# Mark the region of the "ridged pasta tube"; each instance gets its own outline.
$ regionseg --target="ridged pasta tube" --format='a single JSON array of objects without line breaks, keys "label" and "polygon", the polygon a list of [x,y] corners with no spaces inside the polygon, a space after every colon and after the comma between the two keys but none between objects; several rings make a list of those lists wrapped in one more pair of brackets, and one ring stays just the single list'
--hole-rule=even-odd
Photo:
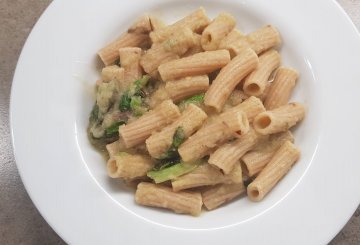
[{"label": "ridged pasta tube", "polygon": [[151,134],[153,132],[160,129],[176,120],[180,116],[180,112],[177,106],[170,100],[167,100],[163,102],[153,110],[146,113],[135,121],[128,124],[119,128],[119,134],[122,138],[127,148],[137,145],[144,142]]},{"label": "ridged pasta tube", "polygon": [[221,111],[226,101],[239,82],[247,75],[255,69],[258,65],[258,58],[252,49],[248,48],[249,49],[245,49],[229,62],[220,72],[212,83],[208,91],[206,92],[204,100],[205,105],[210,106],[214,108],[218,111]]},{"label": "ridged pasta tube", "polygon": [[255,175],[261,171],[269,162],[274,154],[283,143],[287,141],[294,142],[294,138],[290,131],[280,133],[271,135],[269,139],[260,145],[255,147],[255,149],[245,154],[241,159],[243,170],[246,174],[251,177]]},{"label": "ridged pasta tube", "polygon": [[245,80],[243,87],[244,92],[249,95],[256,96],[258,97],[263,94],[269,82],[268,81],[270,76],[275,69],[279,66],[281,61],[280,54],[275,50],[271,49],[263,53],[259,56],[259,65]]},{"label": "ridged pasta tube", "polygon": [[225,111],[226,112],[235,112],[239,110],[245,112],[250,123],[251,122],[252,122],[256,115],[257,115],[260,113],[265,111],[265,108],[262,102],[259,98],[252,96],[245,100],[241,103]]},{"label": "ridged pasta tube", "polygon": [[201,7],[187,16],[182,19],[171,25],[166,26],[163,28],[156,29],[152,32],[150,33],[150,37],[153,43],[157,43],[161,42],[165,40],[170,36],[174,34],[178,33],[179,29],[185,28],[189,28],[190,29],[194,32],[199,32],[203,30],[210,22],[210,21],[206,14],[205,9]]},{"label": "ridged pasta tube", "polygon": [[150,183],[143,182],[137,185],[137,189],[135,195],[135,200],[138,204],[147,206],[164,208],[172,210],[177,213],[181,213],[190,214],[196,216],[201,213],[202,202],[202,198],[200,193],[192,192],[187,191],[175,192],[169,187],[154,184]]},{"label": "ridged pasta tube", "polygon": [[196,187],[214,185],[222,183],[232,184],[233,183],[242,183],[242,172],[241,167],[239,163],[235,165],[233,171],[227,175],[223,174],[220,170],[206,163],[201,165],[191,172],[187,174],[183,175],[172,181],[172,186],[174,191],[178,191],[182,190]]},{"label": "ridged pasta tube", "polygon": [[299,103],[294,102],[277,108],[273,110],[263,112],[257,115],[254,119],[253,125],[255,130],[259,133],[263,135],[271,134],[285,131],[292,127],[297,123],[303,119],[305,115],[305,109],[303,105]]},{"label": "ridged pasta tube", "polygon": [[143,155],[138,154],[134,155],[123,152],[114,155],[108,160],[107,165],[108,175],[112,178],[121,178],[125,179],[130,180],[146,176],[147,172],[153,167],[155,163],[150,157]]},{"label": "ridged pasta tube", "polygon": [[222,39],[235,27],[236,23],[236,22],[235,18],[231,15],[227,13],[220,13],[204,30],[202,34],[201,41],[201,42],[203,49],[209,51],[218,49],[218,47]]},{"label": "ridged pasta tube", "polygon": [[165,81],[172,80],[184,77],[190,76],[205,75],[223,67],[230,62],[230,53],[226,50],[217,50],[215,51],[208,51],[195,54],[194,55],[171,61],[161,64],[158,69],[162,79]]},{"label": "ridged pasta tube", "polygon": [[265,100],[264,105],[267,110],[271,110],[288,103],[290,97],[294,87],[295,87],[296,81],[299,75],[297,71],[291,68],[280,67],[276,72],[273,82],[271,84]]},{"label": "ridged pasta tube", "polygon": [[190,104],[182,113],[180,117],[176,119],[173,123],[163,128],[161,131],[153,133],[146,141],[146,146],[150,155],[154,158],[159,158],[168,150],[172,143],[175,132],[180,126],[181,128],[185,139],[189,137],[192,134],[198,129],[199,129],[207,117],[206,113],[196,106],[197,105]]},{"label": "ridged pasta tube", "polygon": [[213,210],[221,205],[231,201],[231,200],[245,192],[245,188],[243,183],[240,183],[236,184],[221,184],[214,186],[202,193],[202,198],[204,206],[209,210]]},{"label": "ridged pasta tube", "polygon": [[222,170],[225,174],[229,174],[233,169],[233,168],[242,156],[254,147],[257,142],[258,136],[254,130],[250,130],[247,134],[245,134],[238,139],[229,143],[226,143],[222,145],[214,152],[210,156],[209,161],[208,159],[209,164],[213,165],[217,167]]},{"label": "ridged pasta tube", "polygon": [[279,181],[291,168],[295,162],[299,159],[300,155],[300,151],[290,141],[286,141],[276,152],[269,163],[267,165],[260,173],[256,178],[247,188],[247,193],[250,200],[254,201],[258,201],[262,200],[265,196]]}]

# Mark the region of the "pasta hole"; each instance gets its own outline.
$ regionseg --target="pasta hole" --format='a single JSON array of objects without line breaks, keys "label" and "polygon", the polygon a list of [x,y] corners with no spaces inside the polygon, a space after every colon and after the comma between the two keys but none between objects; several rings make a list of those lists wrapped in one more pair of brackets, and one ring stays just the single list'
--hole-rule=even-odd
[{"label": "pasta hole", "polygon": [[251,194],[249,195],[253,198],[258,198],[260,194],[258,190],[256,189],[251,189],[249,194]]},{"label": "pasta hole", "polygon": [[116,162],[116,161],[114,158],[113,160],[109,160],[108,165],[108,170],[110,174],[115,174],[117,172],[118,168]]},{"label": "pasta hole", "polygon": [[271,124],[271,119],[268,115],[264,115],[264,116],[258,119],[257,122],[257,126],[262,129],[263,129],[267,127]]},{"label": "pasta hole", "polygon": [[259,85],[255,83],[252,83],[248,85],[246,89],[248,93],[252,94],[256,94],[260,92],[260,87]]},{"label": "pasta hole", "polygon": [[209,35],[206,35],[206,41],[207,43],[211,43],[212,39],[212,38],[211,34],[207,34]]}]

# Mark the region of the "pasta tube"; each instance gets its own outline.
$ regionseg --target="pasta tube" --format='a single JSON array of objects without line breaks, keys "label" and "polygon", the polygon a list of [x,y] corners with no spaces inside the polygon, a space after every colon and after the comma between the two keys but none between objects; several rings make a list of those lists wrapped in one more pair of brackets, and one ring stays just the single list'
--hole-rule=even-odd
[{"label": "pasta tube", "polygon": [[244,92],[249,95],[257,96],[258,97],[264,93],[266,86],[267,88],[269,78],[272,73],[280,64],[280,59],[281,61],[280,54],[275,50],[271,49],[271,50],[265,52],[259,56],[259,65],[245,80],[243,87]]},{"label": "pasta tube", "polygon": [[104,82],[108,82],[112,80],[115,80],[119,82],[123,82],[124,80],[125,72],[124,68],[120,67],[116,65],[111,65],[113,66],[107,66],[103,68],[101,73],[102,81]]},{"label": "pasta tube", "polygon": [[216,151],[211,154],[209,160],[208,159],[209,164],[213,165],[217,167],[222,170],[225,174],[229,174],[233,168],[239,160],[243,155],[254,147],[257,141],[258,136],[254,130],[250,130],[247,134],[245,134],[238,139],[229,143],[224,144],[217,149]]},{"label": "pasta tube", "polygon": [[276,184],[290,169],[293,165],[300,157],[300,152],[290,141],[286,141],[276,152],[269,163],[265,167],[256,178],[247,188],[247,193],[250,200],[254,201],[258,201],[262,200],[265,196]]},{"label": "pasta tube", "polygon": [[125,179],[130,180],[146,176],[147,172],[154,166],[154,161],[149,157],[142,155],[137,154],[133,155],[123,152],[114,155],[109,159],[107,163],[108,175],[112,178],[121,178]]},{"label": "pasta tube", "polygon": [[251,122],[252,122],[256,115],[257,115],[260,113],[265,111],[265,109],[262,102],[259,98],[252,96],[251,96],[238,105],[227,110],[225,111],[228,112],[233,112],[233,113],[239,110],[245,112],[250,123]]},{"label": "pasta tube", "polygon": [[215,51],[208,51],[200,53],[195,54],[191,56],[186,57],[161,64],[158,69],[162,79],[165,81],[178,79],[179,78],[190,76],[205,75],[218,69],[223,67],[230,62],[230,56],[228,50],[217,50]]},{"label": "pasta tube", "polygon": [[181,128],[185,139],[195,132],[200,127],[207,117],[206,113],[204,112],[198,107],[192,104],[190,104],[183,112],[180,117],[176,119],[173,123],[165,127],[159,132],[153,134],[146,140],[146,144],[149,154],[154,158],[159,158],[168,150],[172,143],[175,132],[179,127]]},{"label": "pasta tube", "polygon": [[245,192],[245,188],[243,183],[240,183],[236,184],[222,184],[212,187],[204,192],[202,194],[202,198],[204,206],[209,210],[212,210],[218,207],[223,204],[231,201],[231,200]]},{"label": "pasta tube", "polygon": [[147,15],[145,15],[141,17],[128,29],[129,34],[130,33],[135,33],[144,34],[148,34],[152,29],[152,27],[150,21],[150,17]]},{"label": "pasta tube", "polygon": [[196,216],[201,213],[202,201],[201,195],[200,193],[184,191],[178,192],[173,192],[171,188],[165,186],[149,183],[143,182],[137,185],[137,189],[135,195],[135,200],[137,204],[148,206],[170,209],[177,213],[181,213],[190,214]]},{"label": "pasta tube", "polygon": [[127,148],[137,145],[144,142],[151,134],[153,132],[171,123],[175,120],[180,116],[180,112],[177,106],[170,100],[167,100],[163,102],[153,110],[146,113],[135,121],[128,124],[119,128],[119,134],[122,138]]},{"label": "pasta tube", "polygon": [[141,78],[142,76],[142,70],[139,62],[142,54],[142,52],[141,48],[135,47],[128,47],[126,48],[120,48],[119,51],[120,62],[125,71],[124,76],[124,80],[127,87],[133,82]]},{"label": "pasta tube", "polygon": [[171,36],[162,43],[157,45],[153,45],[152,48],[147,51],[142,57],[140,63],[146,73],[154,73],[158,68],[160,64],[174,60],[178,59],[182,55],[191,47],[195,45],[195,42],[193,34],[191,30],[187,28],[179,30],[181,31],[181,35],[177,33]]},{"label": "pasta tube", "polygon": [[248,48],[249,49],[244,49],[241,53],[231,60],[220,72],[209,88],[205,95],[204,101],[205,105],[213,107],[218,111],[220,111],[229,97],[231,93],[235,88],[236,86],[241,80],[258,66],[258,58],[254,51]]},{"label": "pasta tube", "polygon": [[266,111],[261,113],[257,115],[254,119],[253,125],[255,130],[259,133],[263,135],[271,134],[285,131],[294,126],[295,124],[303,119],[305,115],[305,109],[303,105],[299,103],[289,103],[289,104],[282,106],[270,111]]},{"label": "pasta tube", "polygon": [[235,27],[236,23],[236,22],[235,18],[231,15],[227,13],[221,13],[205,28],[202,34],[201,41],[201,42],[203,49],[209,51],[218,49],[218,47],[222,39]]},{"label": "pasta tube", "polygon": [[294,138],[290,131],[285,132],[271,135],[269,140],[266,141],[266,142],[255,147],[255,149],[245,154],[241,159],[243,170],[247,175],[251,177],[255,175],[261,171],[266,165],[270,161],[274,154],[283,143],[287,141],[294,142]]},{"label": "pasta tube", "polygon": [[217,118],[212,121],[207,123],[200,128],[195,134],[190,137],[179,147],[178,151],[182,159],[186,162],[188,162],[200,159],[210,153],[212,149],[221,144],[230,138],[234,137],[235,133],[239,131],[244,130],[246,121],[246,115],[239,111],[240,112],[227,114],[227,117],[221,117],[221,115]]},{"label": "pasta tube", "polygon": [[175,102],[178,102],[190,96],[204,92],[209,88],[209,79],[207,75],[204,75],[200,76],[186,77],[178,80],[168,81],[165,86],[165,88],[168,94],[170,99],[171,99]]},{"label": "pasta tube", "polygon": [[239,42],[242,40],[244,40],[245,35],[242,33],[237,29],[233,29],[229,34],[222,39],[219,45],[219,49],[226,49],[230,52],[231,58],[235,57],[237,55],[237,51],[236,47],[234,50],[233,46],[234,44]]},{"label": "pasta tube", "polygon": [[269,110],[271,110],[283,105],[287,104],[294,87],[299,74],[296,70],[292,69],[293,68],[280,67],[276,72],[274,80],[271,84],[264,103],[265,107]]},{"label": "pasta tube", "polygon": [[106,149],[110,157],[114,156],[117,153],[125,151],[126,149],[124,142],[120,139],[112,143],[106,145]]},{"label": "pasta tube", "polygon": [[185,28],[189,28],[190,29],[194,32],[199,32],[203,30],[210,22],[210,21],[206,14],[205,10],[202,7],[182,19],[171,25],[167,26],[163,28],[156,29],[152,32],[150,33],[150,37],[153,43],[157,43],[161,42],[165,40],[170,36],[174,34],[178,33],[179,29]]},{"label": "pasta tube", "polygon": [[98,55],[105,65],[106,66],[114,64],[115,61],[119,59],[119,54],[118,50],[121,48],[126,47],[148,47],[150,42],[149,35],[145,34],[133,33],[125,33],[122,35],[117,39],[103,48],[98,52]]},{"label": "pasta tube", "polygon": [[242,183],[242,171],[239,163],[234,166],[233,170],[229,175],[225,175],[218,169],[208,164],[203,164],[198,167],[190,173],[183,175],[172,181],[172,186],[174,191],[178,191],[182,190],[196,187],[214,185],[222,183],[230,184],[235,183]]}]

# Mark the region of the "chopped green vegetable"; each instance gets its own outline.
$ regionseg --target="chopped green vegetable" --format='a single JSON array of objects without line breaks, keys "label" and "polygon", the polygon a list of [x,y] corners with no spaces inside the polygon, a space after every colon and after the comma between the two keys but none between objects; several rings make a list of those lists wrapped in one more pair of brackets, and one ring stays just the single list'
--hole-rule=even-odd
[{"label": "chopped green vegetable", "polygon": [[205,94],[206,93],[200,93],[202,94],[195,95],[184,100],[179,103],[180,110],[181,109],[183,109],[189,104],[201,105],[199,104],[203,103]]},{"label": "chopped green vegetable", "polygon": [[119,105],[119,110],[123,112],[125,111],[129,111],[130,109],[131,98],[128,93],[124,93],[121,98]]},{"label": "chopped green vegetable", "polygon": [[97,122],[99,119],[99,106],[96,104],[95,104],[92,109],[90,116],[90,122]]},{"label": "chopped green vegetable", "polygon": [[130,87],[129,91],[129,95],[133,96],[134,95],[139,95],[140,90],[145,87],[148,82],[150,78],[150,76],[146,75],[145,74],[142,78],[135,81],[133,83]]},{"label": "chopped green vegetable", "polygon": [[133,96],[131,99],[130,106],[131,110],[136,117],[143,115],[144,112],[146,112],[146,108],[144,107],[143,106],[143,102],[141,97],[139,96]]},{"label": "chopped green vegetable", "polygon": [[175,132],[173,138],[172,144],[171,145],[167,151],[158,158],[161,159],[169,159],[173,158],[178,157],[178,152],[177,150],[180,145],[184,142],[185,138],[185,136],[184,131],[182,127],[178,127]]},{"label": "chopped green vegetable", "polygon": [[105,136],[107,137],[111,137],[117,134],[119,129],[119,126],[125,124],[125,122],[123,121],[119,121],[121,122],[116,122],[114,123],[109,127],[105,129]]},{"label": "chopped green vegetable", "polygon": [[146,108],[142,105],[143,103],[142,98],[143,94],[142,90],[146,85],[150,78],[150,76],[146,75],[140,79],[133,82],[128,91],[124,92],[120,100],[119,107],[120,111],[124,112],[125,111],[131,111],[133,112],[135,116],[141,116],[146,110]]},{"label": "chopped green vegetable", "polygon": [[154,180],[156,184],[157,183],[161,183],[164,182],[168,180],[171,180],[175,178],[190,172],[197,168],[198,164],[190,163],[179,162],[179,163],[173,165],[169,167],[158,170],[152,170],[147,173],[147,176]]}]

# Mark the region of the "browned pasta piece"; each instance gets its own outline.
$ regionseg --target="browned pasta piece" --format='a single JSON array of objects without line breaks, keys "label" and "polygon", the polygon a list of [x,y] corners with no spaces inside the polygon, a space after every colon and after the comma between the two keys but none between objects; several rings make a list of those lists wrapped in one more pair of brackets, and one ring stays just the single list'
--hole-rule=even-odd
[{"label": "browned pasta piece", "polygon": [[229,175],[225,175],[218,169],[206,163],[201,165],[191,172],[187,174],[183,175],[172,181],[172,186],[174,191],[178,191],[192,188],[196,187],[214,185],[222,183],[230,184],[235,183],[242,183],[242,172],[241,167],[239,163],[235,165],[233,170]]},{"label": "browned pasta piece", "polygon": [[228,50],[218,50],[214,51],[208,51],[195,54],[194,55],[171,61],[163,64],[159,66],[159,71],[161,78],[165,81],[172,80],[184,77],[191,76],[204,75],[212,72],[218,69],[223,67],[230,62],[230,56]]},{"label": "browned pasta piece", "polygon": [[289,104],[282,106],[270,111],[266,111],[261,113],[257,115],[254,119],[253,125],[255,130],[259,133],[263,135],[271,134],[286,131],[304,118],[305,114],[305,109],[303,105],[299,103],[289,103]]},{"label": "browned pasta piece", "polygon": [[245,174],[251,177],[255,175],[261,171],[269,162],[274,154],[283,143],[287,141],[294,142],[294,138],[290,131],[280,133],[271,135],[269,139],[261,144],[257,145],[255,149],[245,154],[241,159],[243,170]]},{"label": "browned pasta piece", "polygon": [[144,34],[148,34],[152,29],[152,27],[150,21],[150,17],[147,15],[145,15],[141,17],[128,29],[129,34],[130,33],[135,33]]},{"label": "browned pasta piece", "polygon": [[150,37],[153,43],[161,42],[165,40],[171,35],[178,33],[179,29],[184,28],[188,28],[192,30],[194,32],[201,32],[210,22],[209,18],[206,15],[204,8],[202,8],[202,7],[182,19],[171,25],[167,26],[163,28],[156,29],[152,32],[150,33]]},{"label": "browned pasta piece", "polygon": [[294,87],[299,74],[296,70],[291,68],[281,67],[276,71],[275,77],[269,88],[266,98],[264,102],[265,107],[269,110],[271,110],[283,105],[287,104]]},{"label": "browned pasta piece", "polygon": [[205,95],[204,101],[205,105],[210,106],[214,108],[218,111],[222,109],[226,101],[229,97],[231,93],[235,88],[236,86],[241,80],[258,66],[258,58],[254,51],[248,48],[249,49],[244,49],[241,53],[231,60],[220,72],[209,88]]},{"label": "browned pasta piece", "polygon": [[179,213],[190,214],[196,216],[201,213],[202,202],[202,198],[200,193],[185,191],[177,192],[173,192],[171,188],[164,186],[150,183],[142,182],[137,187],[135,195],[135,200],[138,204],[147,206],[164,208],[173,210],[174,212]]},{"label": "browned pasta piece", "polygon": [[153,132],[173,122],[180,116],[180,112],[177,106],[170,100],[167,100],[163,102],[153,110],[146,113],[135,121],[128,124],[119,128],[119,133],[123,140],[127,148],[137,145],[144,142],[151,134]]},{"label": "browned pasta piece", "polygon": [[235,113],[229,113],[227,117],[217,117],[212,121],[207,123],[200,128],[195,134],[190,137],[179,147],[178,151],[182,159],[186,162],[193,161],[201,158],[209,154],[213,148],[223,143],[227,140],[233,137],[237,132],[242,130],[245,128],[244,123],[246,116],[243,112],[237,112]]},{"label": "browned pasta piece", "polygon": [[202,198],[204,206],[209,210],[212,210],[226,203],[231,201],[231,200],[245,192],[245,188],[243,183],[238,183],[240,184],[221,184],[214,186],[202,193]]},{"label": "browned pasta piece", "polygon": [[125,69],[124,80],[127,88],[132,82],[133,82],[141,78],[142,76],[142,69],[140,65],[140,60],[142,53],[142,52],[141,48],[135,47],[128,47],[124,48],[120,48],[119,51],[120,62],[121,66]]},{"label": "browned pasta piece", "polygon": [[231,15],[227,13],[220,13],[204,30],[202,34],[201,41],[201,42],[203,49],[209,51],[218,49],[220,43],[223,38],[235,27],[236,23],[236,22],[235,18]]},{"label": "browned pasta piece", "polygon": [[190,29],[184,27],[181,31],[181,35],[177,34],[172,35],[167,39],[160,44],[154,45],[145,53],[141,59],[140,63],[144,70],[148,73],[155,73],[160,64],[173,60],[178,59],[182,55],[190,48],[194,46],[195,44],[193,33]]},{"label": "browned pasta piece", "polygon": [[254,147],[257,141],[258,137],[254,130],[250,130],[247,134],[245,134],[238,139],[229,143],[224,144],[221,146],[214,152],[210,156],[208,162],[212,165],[216,166],[220,169],[226,174],[230,173],[235,165],[243,155]]},{"label": "browned pasta piece", "polygon": [[108,175],[112,178],[121,178],[130,180],[146,176],[147,172],[154,166],[154,161],[150,157],[143,155],[138,154],[134,155],[123,152],[114,155],[109,159],[107,163]]},{"label": "browned pasta piece", "polygon": [[300,152],[290,141],[286,141],[276,152],[270,161],[264,169],[260,173],[256,178],[247,188],[247,193],[250,200],[254,201],[258,201],[262,200],[265,196],[279,181],[291,168],[295,162],[300,158]]},{"label": "browned pasta piece", "polygon": [[225,111],[228,112],[235,112],[239,110],[245,112],[250,123],[251,122],[252,122],[256,115],[257,115],[260,113],[265,111],[265,109],[262,102],[259,98],[252,96],[251,96],[238,105],[227,110]]},{"label": "browned pasta piece", "polygon": [[275,50],[272,49],[263,53],[259,57],[259,65],[245,80],[243,87],[244,92],[249,95],[257,96],[258,97],[263,94],[268,84],[269,77],[272,73],[280,64],[280,59],[281,61],[280,54]]},{"label": "browned pasta piece", "polygon": [[133,33],[125,33],[122,35],[117,39],[116,40],[100,50],[98,53],[99,56],[105,65],[106,66],[114,64],[115,61],[119,59],[119,54],[118,50],[121,48],[126,47],[148,47],[150,42],[149,35],[145,34]]},{"label": "browned pasta piece", "polygon": [[204,112],[198,107],[192,104],[190,104],[182,113],[180,117],[176,119],[173,123],[165,127],[161,131],[153,133],[146,141],[147,149],[150,155],[154,158],[160,158],[168,150],[172,143],[174,134],[179,127],[183,130],[184,138],[188,138],[192,134],[200,127],[207,117],[206,113]]}]

